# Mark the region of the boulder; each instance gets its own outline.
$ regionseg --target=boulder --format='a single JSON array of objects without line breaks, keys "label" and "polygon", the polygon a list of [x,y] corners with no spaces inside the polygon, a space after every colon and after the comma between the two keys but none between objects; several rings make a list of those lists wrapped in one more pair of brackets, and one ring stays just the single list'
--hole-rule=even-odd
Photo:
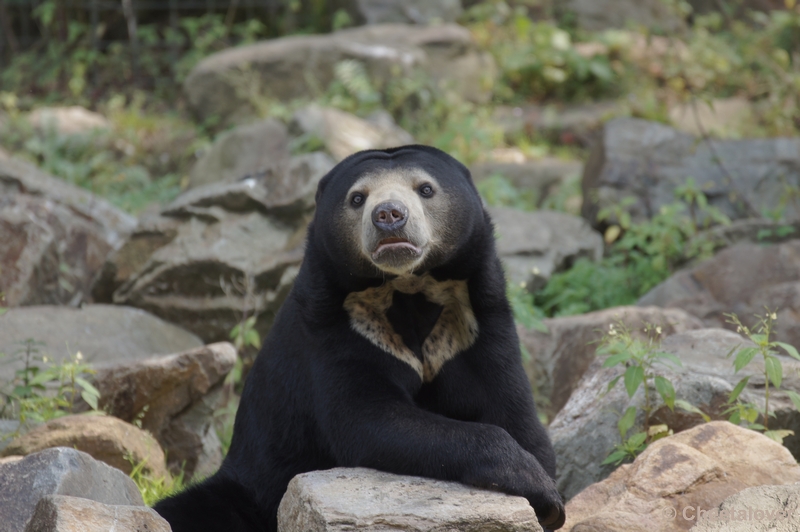
[{"label": "boulder", "polygon": [[29,123],[35,128],[43,132],[53,132],[63,135],[70,135],[90,133],[111,129],[112,125],[107,118],[100,114],[79,106],[71,106],[67,107],[42,107],[33,110],[27,117]]},{"label": "boulder", "polygon": [[195,476],[202,478],[214,473],[221,463],[222,457],[220,443],[213,426],[213,414],[221,405],[224,399],[223,388],[224,379],[233,367],[237,356],[234,346],[227,342],[209,345],[181,353],[98,368],[94,382],[101,394],[100,407],[116,417],[129,422],[140,421],[142,428],[152,434],[166,451],[169,466],[175,473],[182,469],[187,480]]},{"label": "boulder", "polygon": [[11,381],[16,371],[24,367],[22,356],[25,346],[21,343],[29,339],[34,340],[33,351],[57,361],[81,351],[83,362],[93,365],[122,362],[146,358],[154,355],[173,353],[201,346],[202,342],[194,335],[141,310],[127,307],[106,305],[87,305],[79,309],[75,308],[48,306],[36,306],[13,308],[0,317],[0,351],[12,357],[0,363],[0,382]]},{"label": "boulder", "polygon": [[349,113],[333,108],[324,107],[314,104],[297,111],[293,119],[294,128],[299,134],[320,139],[330,154],[339,161],[356,152],[369,149],[382,149],[411,144],[415,141],[412,136],[394,123],[391,115],[385,114],[376,115],[371,119],[363,120]]},{"label": "boulder", "polygon": [[710,205],[718,208],[732,219],[747,218],[765,212],[781,213],[783,222],[800,220],[800,207],[784,200],[786,184],[800,181],[800,138],[785,138],[734,140],[701,140],[665,125],[639,119],[619,118],[605,123],[600,140],[590,154],[583,176],[584,201],[581,214],[595,226],[605,225],[596,218],[600,209],[620,203],[623,198],[632,197],[636,201],[627,208],[635,221],[647,220],[662,207],[675,201],[675,190],[691,178],[707,197]]},{"label": "boulder", "polygon": [[348,29],[330,34],[289,36],[225,50],[205,58],[191,71],[184,84],[184,90],[190,105],[199,119],[206,120],[215,117],[230,123],[242,122],[256,115],[251,92],[241,90],[243,86],[257,87],[261,96],[287,102],[294,99],[315,97],[333,81],[335,65],[344,60],[356,60],[363,63],[376,86],[381,87],[393,79],[421,74],[429,76],[436,82],[459,93],[468,100],[484,102],[490,98],[495,69],[493,60],[489,54],[481,51],[467,29],[453,24],[427,27],[398,24],[380,24]]},{"label": "boulder", "polygon": [[142,308],[195,333],[208,343],[227,340],[230,332],[242,319],[243,314],[258,315],[256,329],[262,336],[266,334],[278,309],[290,289],[302,255],[306,228],[314,207],[314,196],[318,182],[334,164],[329,157],[321,153],[310,153],[291,159],[287,171],[264,174],[233,183],[216,183],[193,188],[180,196],[158,214],[142,218],[136,231],[120,250],[109,258],[91,291],[95,300]]},{"label": "boulder", "polygon": [[193,187],[218,182],[235,182],[246,178],[274,172],[285,167],[289,157],[289,140],[286,128],[280,121],[269,119],[251,124],[240,126],[221,134],[196,163],[192,169],[189,178],[189,186]]},{"label": "boulder", "polygon": [[[593,484],[569,501],[566,508],[567,520],[563,531],[634,532],[645,530],[663,532],[684,532],[694,524],[690,508],[715,508],[727,498],[749,487],[795,483],[800,480],[800,466],[784,447],[757,432],[722,421],[704,424],[687,431],[654,442],[629,465],[623,465],[604,481]],[[749,531],[756,528],[742,528]]]},{"label": "boulder", "polygon": [[719,507],[701,507],[686,509],[686,515],[697,524],[691,528],[691,532],[793,532],[800,529],[800,486],[795,485],[770,485],[747,488],[725,499]]},{"label": "boulder", "polygon": [[424,24],[447,22],[455,22],[462,13],[463,9],[460,0],[356,0],[348,11],[352,14],[357,21],[362,21],[368,24],[401,23]]},{"label": "boulder", "polygon": [[722,250],[712,258],[695,266],[681,270],[640,298],[638,305],[680,308],[701,319],[708,327],[723,327],[735,330],[735,326],[728,323],[724,313],[736,313],[745,325],[752,326],[756,324],[756,315],[764,315],[767,307],[770,311],[777,311],[778,317],[772,338],[800,347],[800,238],[775,245],[741,244]]},{"label": "boulder", "polygon": [[68,447],[87,453],[95,459],[101,461],[130,475],[134,466],[144,462],[143,471],[158,479],[167,477],[164,452],[152,435],[133,425],[111,416],[95,415],[71,415],[51,420],[30,430],[23,435],[11,441],[3,451],[1,456],[26,456],[53,447]]},{"label": "boulder", "polygon": [[597,261],[603,256],[603,241],[601,235],[593,230],[585,221],[576,216],[554,211],[544,211],[528,212],[502,207],[489,207],[488,211],[492,218],[498,235],[497,250],[510,281],[524,284],[531,292],[542,287],[552,274],[564,269],[582,257]]},{"label": "boulder", "polygon": [[94,459],[87,454],[70,448],[59,447],[45,450],[28,456],[20,460],[0,466],[0,513],[3,517],[3,530],[10,532],[24,532],[39,500],[49,495],[63,495],[88,499],[110,505],[144,506],[140,492],[132,480],[119,470]]},{"label": "boulder", "polygon": [[503,131],[506,138],[511,139],[517,138],[521,135],[534,136],[541,136],[558,143],[591,146],[594,142],[603,123],[611,118],[627,115],[629,111],[617,101],[602,101],[587,104],[559,105],[526,105],[514,107],[497,106],[493,112],[493,120]]},{"label": "boulder", "polygon": [[523,364],[532,386],[538,395],[537,409],[552,419],[567,402],[584,374],[594,360],[597,344],[608,331],[610,325],[623,322],[637,338],[644,340],[648,337],[643,331],[646,325],[661,327],[662,338],[676,333],[703,328],[702,321],[680,309],[663,309],[656,307],[635,307],[631,306],[607,309],[580,315],[544,319],[547,332],[518,327],[519,338],[532,358]]},{"label": "boulder", "polygon": [[12,158],[0,161],[0,286],[5,295],[5,305],[13,307],[23,305],[44,304],[77,305],[88,298],[91,282],[102,266],[108,254],[119,247],[135,226],[135,219],[92,194],[42,172],[33,165]]},{"label": "boulder", "polygon": [[[595,360],[585,373],[569,400],[550,425],[549,430],[557,456],[559,490],[569,499],[587,486],[608,476],[615,468],[600,464],[620,441],[617,422],[628,407],[636,406],[639,410],[635,426],[630,434],[642,429],[644,418],[641,409],[645,403],[643,388],[639,389],[633,398],[629,398],[621,382],[608,393],[604,393],[609,382],[625,370],[618,367],[602,368],[602,360]],[[670,369],[658,365],[657,372],[671,381],[676,391],[676,396],[701,409],[713,419],[724,419],[725,404],[733,388],[743,377],[750,376],[749,383],[740,396],[742,402],[755,404],[762,412],[764,407],[764,365],[759,357],[742,370],[734,374],[733,359],[728,356],[732,349],[754,345],[735,333],[722,329],[699,329],[671,335],[661,343],[661,350],[676,355],[683,366]],[[652,408],[651,425],[664,424],[677,433],[703,423],[700,415],[677,408],[672,412],[653,389],[649,391]],[[770,420],[769,427],[800,431],[800,415],[784,392],[773,390],[770,396],[770,411],[776,416]],[[785,371],[782,389],[800,392],[800,362],[786,356],[777,355]],[[795,456],[800,456],[800,440],[793,435],[783,440],[786,446]]]},{"label": "boulder", "polygon": [[[143,220],[128,244],[110,258],[93,290],[96,298],[106,298],[110,292],[113,303],[142,308],[168,321],[186,328],[201,337],[206,343],[225,340],[246,311],[260,316],[256,329],[263,335],[268,330],[274,316],[290,288],[302,256],[302,247],[308,218],[306,214],[286,220],[285,209],[303,203],[304,193],[275,206],[267,190],[253,178],[241,183],[208,185],[190,190],[174,202],[159,216]],[[138,256],[134,264],[126,264],[124,259],[141,248],[150,253]],[[259,190],[258,194],[249,194],[248,189]]]},{"label": "boulder", "polygon": [[292,479],[278,509],[278,529],[284,532],[327,532],[351,530],[410,530],[422,532],[450,530],[477,531],[481,530],[527,532],[538,532],[542,531],[532,507],[526,499],[470,487],[456,483],[415,477],[402,476],[361,468],[354,469],[336,468],[297,475]]},{"label": "boulder", "polygon": [[108,505],[82,498],[60,495],[48,495],[40,500],[36,506],[25,532],[106,532],[110,531],[131,532],[172,532],[169,524],[152,509],[140,506]]},{"label": "boulder", "polygon": [[665,32],[675,32],[685,28],[685,23],[680,16],[663,2],[655,0],[566,0],[556,4],[558,16],[563,20],[569,19],[583,29],[594,31],[604,30],[614,28],[623,28],[631,24]]}]

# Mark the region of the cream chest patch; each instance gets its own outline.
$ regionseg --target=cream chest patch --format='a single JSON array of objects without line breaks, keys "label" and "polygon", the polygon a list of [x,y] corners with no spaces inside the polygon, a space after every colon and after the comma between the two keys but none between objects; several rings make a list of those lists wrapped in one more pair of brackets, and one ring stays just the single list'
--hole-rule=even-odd
[{"label": "cream chest patch", "polygon": [[[420,277],[405,277],[396,279],[381,286],[349,294],[345,300],[344,307],[349,315],[352,328],[375,345],[411,366],[420,376],[424,382],[431,382],[446,362],[475,343],[478,333],[478,325],[470,304],[466,281],[451,280],[439,282],[428,275]],[[395,331],[387,316],[387,312],[392,305],[395,290],[405,294],[423,294],[427,300],[442,307],[442,311],[432,329],[425,339],[421,349],[422,360],[405,344],[402,336]]]}]

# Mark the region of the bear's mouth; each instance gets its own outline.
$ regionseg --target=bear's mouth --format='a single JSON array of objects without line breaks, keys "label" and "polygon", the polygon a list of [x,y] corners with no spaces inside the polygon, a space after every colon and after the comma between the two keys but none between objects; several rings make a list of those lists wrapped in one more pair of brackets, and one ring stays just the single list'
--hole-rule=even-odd
[{"label": "bear's mouth", "polygon": [[412,254],[414,256],[418,256],[422,254],[422,249],[412,243],[407,239],[399,237],[389,237],[379,241],[378,244],[372,254],[373,259],[377,260],[381,258],[381,256],[387,253],[392,253],[403,252]]}]

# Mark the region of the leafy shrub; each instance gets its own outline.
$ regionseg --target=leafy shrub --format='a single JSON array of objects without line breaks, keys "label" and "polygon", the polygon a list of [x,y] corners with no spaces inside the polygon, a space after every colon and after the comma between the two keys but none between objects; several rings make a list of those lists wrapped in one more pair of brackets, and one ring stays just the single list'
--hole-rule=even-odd
[{"label": "leafy shrub", "polygon": [[492,53],[500,68],[502,83],[497,95],[503,100],[513,101],[525,98],[544,99],[578,100],[607,96],[614,93],[620,76],[612,66],[612,61],[607,53],[581,53],[572,40],[571,35],[550,21],[533,22],[523,7],[512,9],[502,2],[480,4],[468,12],[467,18],[473,22],[470,27],[478,42]]}]

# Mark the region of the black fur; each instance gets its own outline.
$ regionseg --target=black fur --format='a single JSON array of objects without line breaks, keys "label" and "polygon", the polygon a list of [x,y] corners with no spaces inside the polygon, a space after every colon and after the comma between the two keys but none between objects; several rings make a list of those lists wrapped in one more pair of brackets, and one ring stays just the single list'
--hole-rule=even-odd
[{"label": "black fur", "polygon": [[[431,147],[409,146],[390,150],[360,152],[339,163],[319,184],[316,216],[309,228],[305,258],[292,291],[282,308],[247,379],[236,419],[231,449],[218,473],[205,482],[158,504],[155,509],[171,523],[174,532],[212,531],[233,532],[276,531],[276,510],[290,479],[299,473],[336,467],[367,467],[395,473],[449,480],[527,497],[545,527],[558,528],[564,523],[563,505],[555,487],[555,456],[545,430],[537,418],[529,384],[521,366],[519,342],[505,290],[504,276],[496,254],[491,224],[466,168],[448,155]],[[349,293],[380,285],[386,276],[348,255],[341,235],[353,228],[336,227],[337,213],[351,184],[367,170],[419,166],[435,177],[459,208],[451,218],[453,248],[430,259],[418,273],[429,272],[436,280],[465,279],[480,333],[474,345],[445,364],[431,383],[423,383],[413,368],[377,347],[352,329],[342,303]],[[415,296],[400,295],[394,298],[389,320],[416,354],[442,308]]]}]

